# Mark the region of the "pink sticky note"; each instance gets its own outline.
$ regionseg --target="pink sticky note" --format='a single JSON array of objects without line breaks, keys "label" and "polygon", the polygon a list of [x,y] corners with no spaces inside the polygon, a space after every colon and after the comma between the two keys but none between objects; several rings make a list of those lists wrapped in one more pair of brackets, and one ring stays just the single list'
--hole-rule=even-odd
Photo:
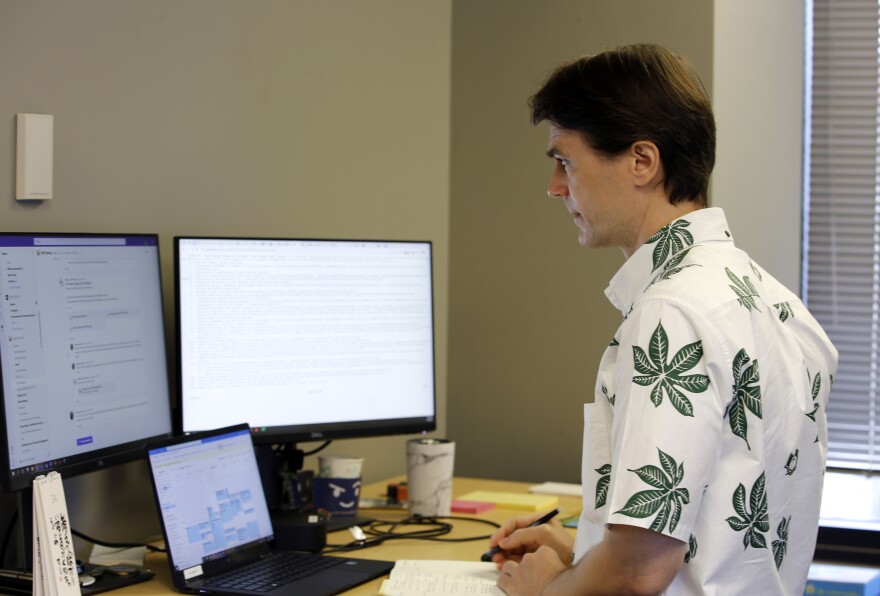
[{"label": "pink sticky note", "polygon": [[495,503],[461,500],[452,500],[451,507],[452,512],[474,514],[489,510],[496,507]]}]

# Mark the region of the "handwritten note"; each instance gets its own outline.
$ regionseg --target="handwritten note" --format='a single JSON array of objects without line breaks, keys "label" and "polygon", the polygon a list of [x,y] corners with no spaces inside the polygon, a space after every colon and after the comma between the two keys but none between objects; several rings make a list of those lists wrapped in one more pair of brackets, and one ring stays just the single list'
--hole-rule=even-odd
[{"label": "handwritten note", "polygon": [[402,560],[396,563],[388,579],[383,581],[379,592],[380,596],[435,596],[458,595],[482,595],[503,596],[503,592],[496,585],[498,573],[495,563],[430,560],[432,561]]},{"label": "handwritten note", "polygon": [[36,478],[33,483],[34,566],[33,581],[34,596],[68,596],[81,594],[76,567],[75,555],[61,476],[56,471]]}]

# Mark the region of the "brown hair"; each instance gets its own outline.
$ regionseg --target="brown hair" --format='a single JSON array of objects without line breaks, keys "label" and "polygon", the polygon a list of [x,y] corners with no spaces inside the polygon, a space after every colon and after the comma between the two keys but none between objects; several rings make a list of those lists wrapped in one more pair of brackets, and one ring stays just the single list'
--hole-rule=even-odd
[{"label": "brown hair", "polygon": [[706,206],[709,177],[715,162],[715,124],[710,102],[701,81],[684,59],[657,45],[639,44],[615,48],[565,64],[556,69],[542,87],[529,101],[534,124],[547,120],[562,128],[580,132],[592,148],[609,156],[617,156],[638,140],[649,140],[658,147],[665,172],[664,187],[672,204],[682,201],[696,201]]}]

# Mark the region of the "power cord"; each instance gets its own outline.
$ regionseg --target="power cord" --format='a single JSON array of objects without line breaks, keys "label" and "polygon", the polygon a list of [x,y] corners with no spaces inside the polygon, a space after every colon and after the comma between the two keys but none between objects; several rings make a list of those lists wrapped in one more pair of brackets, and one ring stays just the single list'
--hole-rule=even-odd
[{"label": "power cord", "polygon": [[[71,534],[80,538],[88,542],[111,548],[133,548],[144,547],[151,551],[165,553],[166,549],[147,544],[133,543],[113,543],[99,540],[88,536],[72,528],[71,529]],[[18,510],[13,515],[8,524],[0,549],[0,569],[5,565],[8,548],[10,542],[13,529],[18,519]]]},{"label": "power cord", "polygon": [[[490,520],[454,516],[434,517],[412,516],[396,522],[390,521],[375,520],[361,527],[362,537],[345,544],[331,544],[326,547],[323,553],[346,552],[377,546],[389,540],[408,539],[428,540],[446,542],[462,542],[480,540],[488,540],[491,535],[484,535],[454,538],[442,538],[452,530],[454,525],[443,520],[474,522],[488,525],[498,529],[501,525]],[[412,526],[422,526],[420,530],[402,530]]]},{"label": "power cord", "polygon": [[316,454],[324,449],[329,446],[332,442],[332,440],[327,440],[317,447],[309,451],[302,452],[304,456],[308,456]]}]

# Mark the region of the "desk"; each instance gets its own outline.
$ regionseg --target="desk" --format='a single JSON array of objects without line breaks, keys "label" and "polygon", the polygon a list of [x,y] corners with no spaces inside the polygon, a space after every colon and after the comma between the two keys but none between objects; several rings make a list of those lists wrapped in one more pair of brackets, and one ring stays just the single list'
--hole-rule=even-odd
[{"label": "desk", "polygon": [[[478,561],[488,547],[488,540],[465,542],[441,542],[403,539],[390,541],[378,546],[362,550],[341,553],[345,556],[394,561],[402,559],[442,559]],[[146,556],[146,566],[157,573],[152,580],[110,592],[113,596],[176,594],[172,586],[166,556],[160,553],[151,553]],[[514,492],[526,492],[531,483],[486,480],[467,478],[455,478],[453,485],[453,498],[478,490]],[[486,524],[455,521],[453,531],[446,537],[461,537],[491,534],[495,530]],[[525,512],[496,508],[477,515],[453,514],[457,516],[487,519],[500,523]],[[377,509],[360,511],[361,515],[386,520],[399,520],[406,517],[406,511]],[[384,495],[388,482],[405,480],[404,476],[364,486],[361,494],[366,497],[379,497]],[[354,596],[376,595],[382,578],[363,584],[345,593]],[[559,496],[564,516],[571,515],[581,510],[581,498]],[[346,531],[328,533],[328,544],[343,544],[351,541],[351,535]]]}]

